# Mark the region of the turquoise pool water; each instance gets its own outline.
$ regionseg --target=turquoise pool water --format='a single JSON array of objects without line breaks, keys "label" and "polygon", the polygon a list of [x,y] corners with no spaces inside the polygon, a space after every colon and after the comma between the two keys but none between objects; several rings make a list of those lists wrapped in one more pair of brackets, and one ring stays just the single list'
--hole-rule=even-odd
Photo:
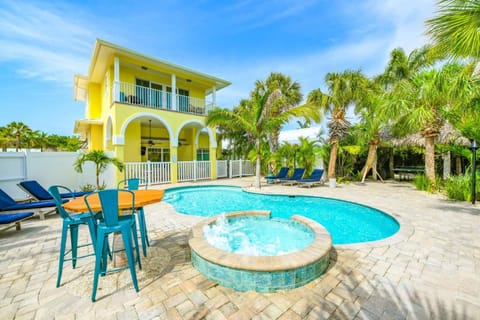
[{"label": "turquoise pool water", "polygon": [[215,223],[204,228],[204,237],[209,244],[219,249],[234,253],[255,256],[274,256],[286,254],[300,250],[308,246],[314,239],[314,233],[310,229],[299,223],[291,220],[276,218],[271,218],[264,216],[245,216],[233,218],[226,218],[222,216]]},{"label": "turquoise pool water", "polygon": [[379,210],[355,203],[327,198],[308,196],[267,195],[251,193],[243,191],[238,187],[212,186],[203,186],[201,187],[185,187],[168,189],[165,193],[163,200],[173,205],[177,212],[207,217],[227,212],[247,210],[270,210],[273,217],[289,219],[294,214],[302,215],[323,225],[331,233],[333,244],[349,244],[379,240],[395,234],[399,229],[399,223],[392,217]]}]

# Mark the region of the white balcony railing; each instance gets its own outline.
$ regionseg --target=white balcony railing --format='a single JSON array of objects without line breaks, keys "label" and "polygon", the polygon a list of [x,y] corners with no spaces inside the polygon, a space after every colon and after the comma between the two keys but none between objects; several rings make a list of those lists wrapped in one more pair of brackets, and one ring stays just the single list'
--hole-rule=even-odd
[{"label": "white balcony railing", "polygon": [[171,110],[205,116],[212,107],[212,103],[208,103],[203,99],[176,94],[175,97],[175,107],[172,103],[173,93],[137,85],[126,82],[119,82],[115,87],[115,101],[118,102],[156,109]]}]

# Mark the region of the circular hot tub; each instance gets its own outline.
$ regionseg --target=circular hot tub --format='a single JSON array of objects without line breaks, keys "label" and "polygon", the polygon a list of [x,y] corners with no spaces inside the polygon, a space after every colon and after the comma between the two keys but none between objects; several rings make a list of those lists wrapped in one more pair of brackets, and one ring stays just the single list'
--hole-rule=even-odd
[{"label": "circular hot tub", "polygon": [[[254,290],[258,292],[274,292],[278,290],[290,289],[302,286],[322,275],[328,267],[330,260],[330,252],[332,244],[331,236],[325,228],[319,224],[302,216],[292,216],[291,220],[281,219],[272,219],[269,211],[244,211],[227,214],[225,218],[215,217],[203,221],[192,228],[189,241],[193,266],[207,278],[220,284],[241,291]],[[211,239],[210,231],[220,224],[235,225],[240,219],[247,229],[246,233],[250,234],[249,225],[255,224],[260,225],[263,230],[282,230],[275,232],[266,232],[276,237],[273,243],[279,243],[279,248],[272,249],[268,239],[263,236],[254,236],[259,243],[255,244],[257,249],[251,254],[244,250],[238,251],[238,241],[234,240],[230,249],[223,244],[218,245],[218,239]],[[291,248],[284,248],[285,243],[292,244],[293,239],[306,238]],[[292,229],[294,234],[292,239],[284,230]],[[230,233],[240,233],[245,232],[235,227],[235,231]],[[269,247],[267,251],[257,250],[263,247]],[[283,242],[278,239],[287,238]]]}]

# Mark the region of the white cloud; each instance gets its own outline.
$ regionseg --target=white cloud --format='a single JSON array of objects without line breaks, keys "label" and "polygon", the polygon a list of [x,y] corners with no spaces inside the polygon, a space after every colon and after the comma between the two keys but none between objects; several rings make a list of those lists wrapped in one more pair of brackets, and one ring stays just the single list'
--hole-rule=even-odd
[{"label": "white cloud", "polygon": [[72,19],[58,8],[51,7],[47,8],[16,2],[6,2],[0,9],[0,59],[2,63],[12,62],[16,63],[17,72],[24,77],[60,82],[71,85],[73,74],[87,71],[94,35],[92,31],[81,23]]},{"label": "white cloud", "polygon": [[389,34],[390,50],[396,47],[402,47],[407,52],[426,44],[428,39],[425,35],[425,21],[433,16],[435,11],[435,0],[415,0],[415,3],[407,3],[401,0],[371,0],[366,3],[365,10],[373,15],[373,19],[377,19],[380,23],[384,23],[392,26],[393,32]]},{"label": "white cloud", "polygon": [[326,48],[319,48],[313,52],[295,56],[268,57],[242,61],[234,64],[218,66],[207,66],[208,71],[217,69],[233,84],[218,93],[220,106],[229,107],[236,105],[241,98],[246,98],[253,87],[253,82],[257,79],[265,79],[272,71],[286,73],[295,81],[300,82],[305,97],[312,89],[324,86],[324,78],[326,73],[348,69],[361,69],[366,75],[373,76],[383,71],[390,52],[393,48],[402,47],[408,52],[427,43],[424,33],[424,21],[432,16],[435,9],[434,0],[417,0],[414,5],[409,5],[401,0],[371,0],[364,4],[352,4],[352,9],[358,15],[364,17],[365,24],[351,29],[352,37],[340,44]]}]

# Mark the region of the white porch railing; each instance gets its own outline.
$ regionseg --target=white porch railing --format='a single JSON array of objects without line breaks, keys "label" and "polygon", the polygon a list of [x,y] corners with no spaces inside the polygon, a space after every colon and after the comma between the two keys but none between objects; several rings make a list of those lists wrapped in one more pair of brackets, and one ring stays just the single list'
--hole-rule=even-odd
[{"label": "white porch railing", "polygon": [[247,160],[231,160],[230,163],[230,172],[229,176],[230,178],[235,177],[240,177],[244,176],[253,175],[255,174],[253,166],[251,162]]},{"label": "white porch railing", "polygon": [[140,178],[144,179],[148,186],[152,184],[171,183],[171,166],[170,162],[129,162],[125,164],[125,179],[134,178]]},{"label": "white porch railing", "polygon": [[[149,108],[157,109],[172,110],[172,93],[125,82],[118,82],[118,93],[113,94],[116,98],[117,102],[136,105]],[[176,94],[176,110],[185,113],[200,115],[206,115],[212,107],[212,103],[206,103],[204,99],[192,97]]]},{"label": "white porch railing", "polygon": [[190,181],[205,180],[211,179],[210,161],[182,161],[178,163],[178,182]]},{"label": "white porch railing", "polygon": [[217,178],[224,178],[228,177],[228,160],[218,160],[217,163]]},{"label": "white porch railing", "polygon": [[[129,162],[125,164],[125,178],[143,178],[149,185],[154,184],[171,183],[171,162]],[[206,180],[211,179],[211,165],[210,161],[178,161],[177,178],[178,182]],[[254,166],[247,160],[217,160],[217,178],[230,178],[254,175]]]}]

